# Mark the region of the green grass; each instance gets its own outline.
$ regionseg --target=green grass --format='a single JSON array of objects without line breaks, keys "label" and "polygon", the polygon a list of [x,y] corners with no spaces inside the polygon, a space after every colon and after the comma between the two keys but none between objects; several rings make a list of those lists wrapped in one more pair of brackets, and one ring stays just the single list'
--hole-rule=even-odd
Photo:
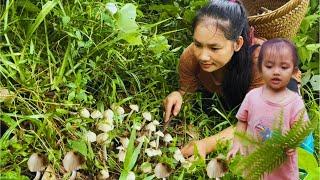
[{"label": "green grass", "polygon": [[[0,86],[10,90],[15,96],[8,102],[0,102],[0,120],[10,128],[0,139],[0,177],[16,177],[16,179],[31,178],[35,176],[27,168],[27,162],[30,155],[35,152],[45,154],[55,170],[58,178],[68,177],[62,169],[62,160],[67,151],[76,150],[86,157],[86,164],[80,172],[81,176],[96,175],[101,169],[108,168],[111,176],[118,177],[124,172],[134,171],[137,178],[145,178],[153,174],[142,174],[138,166],[148,160],[154,165],[159,162],[165,163],[175,170],[171,173],[174,179],[191,177],[206,178],[204,163],[200,161],[194,164],[188,171],[172,158],[175,149],[191,140],[186,131],[189,124],[193,125],[199,133],[199,138],[206,137],[216,133],[235,122],[234,112],[225,112],[216,100],[215,116],[209,117],[200,110],[200,94],[195,94],[186,100],[181,112],[174,120],[168,130],[175,138],[169,148],[162,148],[163,156],[150,158],[141,153],[134,164],[124,166],[116,157],[115,147],[119,145],[119,137],[130,137],[133,122],[143,123],[141,112],[150,111],[155,119],[162,122],[163,116],[162,100],[169,93],[178,88],[177,64],[182,51],[192,40],[190,20],[194,12],[203,2],[190,1],[190,2],[179,1],[174,5],[170,3],[164,6],[161,1],[121,1],[117,2],[118,14],[112,16],[105,7],[106,1],[99,2],[94,0],[38,1],[33,0],[13,1],[6,0],[0,7]],[[129,120],[115,119],[116,129],[110,133],[111,143],[107,146],[110,149],[107,162],[100,156],[101,146],[96,144],[89,145],[84,138],[85,132],[90,130],[99,133],[96,129],[97,120],[79,117],[76,113],[85,107],[91,112],[96,109],[103,111],[109,108],[114,103],[123,106],[127,115],[130,111],[129,104],[139,104],[140,112],[132,115]],[[311,77],[305,80],[302,91],[308,110],[312,113],[318,111],[318,96],[311,83],[312,76],[319,74],[317,68],[311,68]],[[313,34],[303,30],[299,35],[300,39],[307,35],[309,39],[301,47],[317,42]],[[309,62],[316,62],[318,55],[315,51],[312,56],[301,65],[303,72],[307,73]],[[315,133],[317,154],[319,154],[319,133]],[[140,149],[142,153],[148,147],[145,142]],[[128,30],[123,24],[131,24]],[[148,6],[151,2],[155,6]],[[127,8],[121,11],[122,6]]]}]

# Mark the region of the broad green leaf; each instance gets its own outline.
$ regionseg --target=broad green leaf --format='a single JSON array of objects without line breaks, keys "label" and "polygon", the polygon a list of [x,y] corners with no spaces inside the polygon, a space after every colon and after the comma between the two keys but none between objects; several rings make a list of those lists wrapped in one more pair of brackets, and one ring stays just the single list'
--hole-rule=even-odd
[{"label": "broad green leaf", "polygon": [[306,47],[300,47],[299,49],[298,47],[298,52],[300,59],[303,64],[305,64],[305,63],[310,61],[312,54]]},{"label": "broad green leaf", "polygon": [[63,26],[66,26],[70,21],[70,17],[69,16],[65,16],[63,17],[62,18]]},{"label": "broad green leaf", "polygon": [[311,77],[311,70],[306,71],[308,72],[303,73],[303,75],[301,81],[301,86],[305,86],[309,81]]},{"label": "broad green leaf", "polygon": [[148,48],[157,55],[160,55],[161,53],[161,52],[169,50],[170,46],[169,44],[168,46],[168,41],[165,36],[159,35],[155,35],[151,40],[149,45]]},{"label": "broad green leaf", "polygon": [[42,9],[38,15],[35,21],[31,26],[27,34],[27,38],[30,39],[31,37],[31,36],[41,23],[49,12],[57,5],[57,0],[53,0],[55,1],[48,1],[42,8]]},{"label": "broad green leaf", "polygon": [[302,21],[300,26],[300,30],[304,33],[306,33],[311,25],[316,22],[317,18],[318,20],[320,16],[316,14],[314,14],[312,15],[306,16]]},{"label": "broad green leaf", "polygon": [[135,23],[136,13],[136,8],[133,4],[129,3],[127,4],[121,8],[118,14],[119,14],[119,18],[118,19],[117,24],[120,30],[126,33],[133,32],[137,30],[138,28],[138,26],[136,22]]},{"label": "broad green leaf", "polygon": [[320,44],[319,43],[317,44],[310,44],[306,45],[306,48],[311,51],[313,52],[311,53],[316,52],[318,52],[316,51],[320,48]]},{"label": "broad green leaf", "polygon": [[142,44],[141,35],[137,32],[133,32],[131,33],[121,33],[119,34],[119,38],[123,39],[129,43],[131,45],[140,45]]},{"label": "broad green leaf", "polygon": [[19,8],[19,6],[24,8],[26,10],[32,12],[39,12],[40,10],[39,8],[28,0],[19,0],[14,2],[16,3],[16,4]]},{"label": "broad green leaf", "polygon": [[310,82],[314,91],[320,91],[320,75],[315,75],[311,77]]},{"label": "broad green leaf", "polygon": [[81,140],[73,141],[74,140],[69,140],[68,142],[71,149],[80,153],[86,157],[87,155],[87,146],[85,141]]},{"label": "broad green leaf", "polygon": [[306,179],[319,179],[319,167],[316,158],[311,154],[305,150],[301,148],[299,148],[297,149],[298,155],[298,167],[305,170],[306,171],[308,175],[307,175]]}]

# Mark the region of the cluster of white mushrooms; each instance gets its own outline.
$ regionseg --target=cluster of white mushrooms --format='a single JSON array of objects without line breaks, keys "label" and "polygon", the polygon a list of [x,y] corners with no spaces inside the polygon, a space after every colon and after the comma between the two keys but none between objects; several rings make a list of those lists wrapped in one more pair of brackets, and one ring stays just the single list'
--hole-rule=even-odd
[{"label": "cluster of white mushrooms", "polygon": [[[79,114],[81,118],[90,118],[95,119],[96,131],[98,135],[94,132],[88,130],[84,135],[84,137],[90,144],[95,142],[102,147],[102,152],[104,160],[107,161],[108,157],[108,151],[113,151],[113,149],[107,150],[107,146],[111,143],[112,138],[109,138],[109,134],[115,127],[114,120],[122,122],[128,120],[129,120],[133,113],[139,113],[139,106],[131,104],[130,107],[130,112],[126,114],[124,109],[120,106],[116,105],[111,105],[111,109],[108,109],[102,112],[95,110],[91,113],[85,108],[80,110]],[[173,140],[173,137],[168,133],[164,133],[159,129],[160,122],[154,119],[153,120],[151,113],[147,111],[141,113],[143,121],[141,122],[134,122],[130,121],[132,124],[131,128],[133,128],[138,131],[136,141],[145,144],[144,153],[151,159],[156,160],[156,156],[161,156],[162,152],[159,145],[163,143],[166,148]],[[85,162],[81,155],[73,151],[69,151],[64,157],[63,162],[64,169],[68,172],[72,172],[70,179],[72,180],[76,178],[77,172]],[[153,168],[151,162],[143,162],[140,166],[140,170],[144,173],[148,174],[153,172],[156,177],[164,179],[170,176],[171,171],[165,164],[159,163]],[[28,162],[28,166],[31,172],[37,172],[35,179],[40,179],[41,173],[47,166],[44,156],[36,153],[33,153]],[[220,178],[225,173],[221,169],[221,163],[215,159],[208,164],[207,173],[210,178]],[[121,145],[115,148],[118,150],[117,158],[119,162],[124,162],[129,142],[128,137],[119,137],[118,139]],[[185,159],[177,147],[172,157],[179,163],[181,163],[183,167],[187,168],[191,166],[192,162],[189,160]],[[98,179],[105,179],[110,178],[108,168],[106,168],[101,170],[99,174],[95,177]],[[49,165],[43,177],[52,177],[53,180],[55,176],[52,167]],[[135,179],[135,175],[132,171],[128,174],[127,179]],[[52,170],[48,170],[49,166]]]}]

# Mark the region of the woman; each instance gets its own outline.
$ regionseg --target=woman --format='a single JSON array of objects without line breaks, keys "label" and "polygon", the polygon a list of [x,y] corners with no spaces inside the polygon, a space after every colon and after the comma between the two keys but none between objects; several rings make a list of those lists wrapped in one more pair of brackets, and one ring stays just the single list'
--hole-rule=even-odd
[{"label": "woman", "polygon": [[[239,1],[235,0],[214,0],[198,11],[193,24],[193,36],[194,42],[187,47],[180,58],[179,66],[180,86],[179,90],[171,93],[164,99],[165,115],[165,122],[169,121],[171,115],[175,116],[179,113],[183,100],[183,95],[188,92],[194,92],[198,90],[208,93],[216,93],[222,96],[227,107],[232,108],[240,104],[248,91],[253,88],[261,86],[264,83],[256,66],[257,59],[259,52],[259,47],[251,45],[258,44],[262,44],[263,40],[257,38],[249,37],[249,28],[246,11]],[[183,155],[188,156],[193,154],[193,150],[194,144],[197,145],[200,155],[204,157],[207,153],[213,151],[218,140],[222,138],[229,139],[233,139],[233,128],[229,127],[218,134],[195,142],[190,143],[182,149]],[[297,83],[300,79],[300,71],[293,75],[289,89],[297,90]],[[249,49],[253,49],[251,53]]]}]

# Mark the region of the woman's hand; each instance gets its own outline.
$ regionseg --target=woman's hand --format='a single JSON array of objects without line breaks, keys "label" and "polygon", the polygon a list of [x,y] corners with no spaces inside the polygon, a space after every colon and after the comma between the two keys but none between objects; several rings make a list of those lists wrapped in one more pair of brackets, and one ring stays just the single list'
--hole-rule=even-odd
[{"label": "woman's hand", "polygon": [[175,91],[171,93],[164,99],[164,101],[163,102],[165,110],[165,116],[164,120],[165,122],[169,121],[171,114],[172,113],[175,117],[180,111],[183,100],[182,95],[185,93],[180,91]]},{"label": "woman's hand", "polygon": [[194,151],[194,147],[196,146],[199,154],[204,160],[206,156],[206,145],[207,143],[204,138],[203,140],[193,141],[189,143],[181,149],[181,152],[184,157],[188,157],[192,155],[193,155]]},{"label": "woman's hand", "polygon": [[231,149],[228,153],[227,155],[227,159],[233,158],[239,151],[241,155],[244,155],[244,148],[239,141],[235,139],[233,143],[233,145]]}]

